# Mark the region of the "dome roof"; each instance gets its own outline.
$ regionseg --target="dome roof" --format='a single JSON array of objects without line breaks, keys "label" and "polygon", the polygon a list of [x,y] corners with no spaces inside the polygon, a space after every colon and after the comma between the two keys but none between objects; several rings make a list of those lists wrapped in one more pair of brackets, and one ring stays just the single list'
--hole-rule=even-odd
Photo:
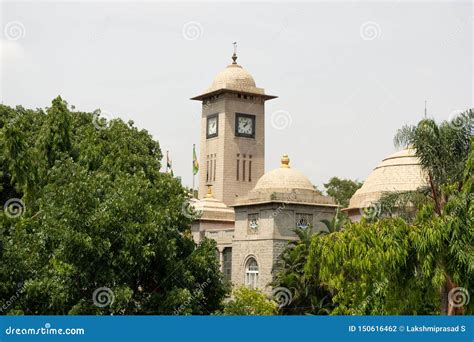
[{"label": "dome roof", "polygon": [[408,148],[395,153],[382,160],[382,161],[369,175],[363,184],[361,188],[357,190],[350,200],[349,209],[358,208],[364,208],[368,207],[373,203],[378,201],[383,193],[388,192],[412,191],[426,184],[426,179],[423,172],[418,158],[416,157],[414,149]]},{"label": "dome roof", "polygon": [[244,69],[238,64],[230,64],[215,77],[211,86],[207,91],[212,91],[225,88],[241,89],[245,90],[246,89],[255,88],[256,84],[251,74]]},{"label": "dome roof", "polygon": [[281,162],[281,167],[273,170],[263,175],[258,181],[254,189],[255,191],[262,190],[291,189],[296,189],[309,190],[313,191],[315,190],[311,182],[304,174],[299,171],[295,169],[290,168],[288,155],[283,155]]},{"label": "dome roof", "polygon": [[223,92],[243,93],[245,95],[256,95],[264,99],[265,101],[276,98],[276,96],[266,94],[264,89],[257,87],[253,76],[240,65],[236,63],[237,57],[235,53],[232,57],[233,62],[220,72],[217,75],[214,79],[211,86],[202,94],[191,98],[194,100],[203,100],[211,96],[219,94]]},{"label": "dome roof", "polygon": [[227,206],[223,203],[214,198],[212,193],[212,189],[209,185],[207,195],[202,199],[198,200],[194,199],[191,202],[192,207],[194,208],[195,214],[199,220],[218,221],[234,221],[235,219],[234,209]]},{"label": "dome roof", "polygon": [[332,198],[327,196],[321,195],[313,186],[310,180],[304,174],[297,170],[289,167],[289,157],[285,154],[282,158],[280,167],[264,174],[257,182],[254,188],[245,196],[239,198],[233,206],[236,207],[240,206],[257,205],[264,203],[296,203],[306,205],[331,207],[332,208],[337,206]]}]

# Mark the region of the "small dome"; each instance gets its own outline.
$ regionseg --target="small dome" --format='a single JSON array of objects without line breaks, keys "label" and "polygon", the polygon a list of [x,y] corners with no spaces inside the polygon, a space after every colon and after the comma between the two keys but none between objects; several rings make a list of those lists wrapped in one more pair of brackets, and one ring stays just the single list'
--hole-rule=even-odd
[{"label": "small dome", "polygon": [[254,189],[256,191],[262,190],[279,189],[292,189],[309,190],[314,191],[314,188],[311,182],[304,174],[299,171],[295,169],[290,168],[288,155],[283,155],[280,168],[271,171],[263,175],[258,181]]},{"label": "small dome", "polygon": [[234,210],[223,203],[214,198],[211,186],[208,187],[208,192],[205,197],[199,200],[195,199],[191,200],[191,205],[194,209],[195,213],[189,213],[197,216],[197,220],[220,221],[234,221],[235,217]]},{"label": "small dome", "polygon": [[384,159],[369,175],[361,188],[357,190],[350,200],[348,209],[359,208],[367,208],[373,203],[378,201],[383,193],[388,192],[412,191],[426,184],[426,179],[423,172],[418,158],[416,157],[414,149],[408,148],[395,153]]},{"label": "small dome", "polygon": [[251,74],[244,69],[238,64],[230,64],[214,78],[213,82],[211,86],[207,91],[212,91],[220,89],[240,89],[244,91],[251,89],[256,88],[256,84]]}]

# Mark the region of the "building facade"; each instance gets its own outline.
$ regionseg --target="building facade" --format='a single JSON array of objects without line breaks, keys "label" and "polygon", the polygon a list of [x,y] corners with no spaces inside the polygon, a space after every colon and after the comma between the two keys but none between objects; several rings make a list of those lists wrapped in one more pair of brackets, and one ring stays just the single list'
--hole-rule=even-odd
[{"label": "building facade", "polygon": [[247,286],[260,289],[267,293],[271,292],[271,283],[274,278],[280,255],[290,241],[297,239],[294,229],[311,229],[315,231],[322,229],[321,219],[331,219],[334,215],[337,207],[332,199],[319,194],[306,176],[290,166],[290,161],[288,155],[283,155],[280,167],[265,174],[265,102],[277,97],[265,93],[264,89],[258,88],[252,76],[236,62],[237,58],[234,52],[233,62],[215,77],[210,88],[192,99],[202,101],[200,152],[200,169],[198,199],[193,204],[196,210],[202,214],[192,224],[193,237],[198,244],[205,236],[216,241],[222,270],[224,277],[236,286]]}]

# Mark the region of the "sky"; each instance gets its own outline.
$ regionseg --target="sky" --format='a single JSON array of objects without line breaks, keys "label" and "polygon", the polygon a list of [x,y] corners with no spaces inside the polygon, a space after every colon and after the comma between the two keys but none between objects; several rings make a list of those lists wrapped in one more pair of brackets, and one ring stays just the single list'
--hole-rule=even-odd
[{"label": "sky", "polygon": [[414,124],[423,118],[426,99],[428,116],[440,121],[449,119],[461,110],[473,107],[473,11],[471,1],[418,1],[284,2],[280,1],[240,2],[81,1],[23,1],[9,2],[1,1],[0,6],[0,100],[4,105],[44,109],[58,95],[82,112],[101,109],[106,117],[134,121],[136,126],[147,130],[171,156],[175,175],[182,177],[183,185],[192,185],[192,144],[199,144],[201,103],[189,100],[210,86],[215,75],[230,63],[234,41],[238,42],[238,62],[253,75],[257,85],[279,98],[266,102],[266,172],[278,167],[281,155],[288,152],[293,167],[303,172],[319,188],[333,176],[363,180],[383,158],[396,151],[392,141],[396,130],[405,124]]}]

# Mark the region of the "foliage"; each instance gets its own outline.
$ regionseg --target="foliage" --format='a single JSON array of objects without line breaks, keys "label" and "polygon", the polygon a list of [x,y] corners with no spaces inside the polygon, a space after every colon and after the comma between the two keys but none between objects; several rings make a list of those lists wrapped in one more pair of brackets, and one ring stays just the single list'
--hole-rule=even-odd
[{"label": "foliage", "polygon": [[331,220],[325,219],[321,220],[321,221],[324,225],[326,229],[326,231],[323,230],[318,233],[323,234],[329,234],[342,230],[344,226],[348,220],[347,215],[338,210],[336,211],[336,215],[333,216]]},{"label": "foliage", "polygon": [[341,179],[337,177],[332,177],[329,182],[324,184],[327,194],[335,199],[337,203],[343,207],[348,207],[350,199],[353,195],[362,185],[362,183],[356,180],[355,181],[347,179]]},{"label": "foliage", "polygon": [[305,269],[307,276],[317,283],[323,282],[333,289],[335,293],[333,300],[337,307],[332,314],[429,314],[435,312],[435,307],[432,303],[435,293],[428,291],[421,281],[413,276],[415,272],[412,253],[413,247],[408,235],[410,228],[402,219],[386,219],[371,223],[364,221],[347,225],[344,230],[332,234],[313,237],[308,260]]},{"label": "foliage", "polygon": [[[435,171],[439,174],[452,174],[442,182],[454,181],[454,183],[436,183],[433,189],[438,189],[442,201],[437,204],[435,200],[422,203],[412,222],[408,222],[401,217],[386,217],[371,223],[364,219],[360,222],[346,225],[344,230],[327,235],[313,236],[305,269],[306,276],[316,284],[325,284],[334,291],[333,301],[337,305],[334,314],[472,314],[474,305],[468,302],[463,302],[464,306],[458,307],[449,293],[463,288],[470,292],[474,285],[474,139],[470,137],[471,146],[466,155],[460,154],[464,161],[464,167],[454,179],[454,170]],[[431,163],[424,168],[429,172]]]},{"label": "foliage", "polygon": [[[1,188],[0,205],[13,198],[21,199],[25,206],[22,216],[11,217],[6,210],[0,213],[0,240],[3,247],[0,256],[0,299],[15,297],[21,286],[21,295],[3,312],[30,314],[190,314],[205,314],[220,308],[227,289],[224,285],[215,253],[215,242],[207,239],[197,246],[192,239],[189,228],[191,220],[183,209],[190,196],[177,179],[160,172],[162,154],[158,143],[144,130],[139,131],[132,122],[126,123],[120,120],[105,121],[99,118],[100,113],[71,112],[59,96],[46,111],[0,106]],[[115,301],[102,308],[94,304],[93,292],[100,287],[110,288]],[[195,284],[201,285],[198,292]]]},{"label": "foliage", "polygon": [[422,206],[431,202],[429,198],[430,188],[423,186],[414,191],[399,191],[383,193],[377,204],[374,204],[375,210],[374,215],[374,219],[377,219],[381,217],[402,217],[406,222],[411,222],[416,218],[417,210],[422,207]]},{"label": "foliage", "polygon": [[325,286],[317,281],[313,281],[306,277],[304,272],[304,268],[307,261],[311,239],[314,234],[311,228],[303,229],[298,229],[294,230],[299,239],[291,242],[281,255],[277,266],[275,279],[271,285],[276,288],[280,287],[288,289],[292,296],[291,301],[280,309],[280,313],[288,315],[301,314],[328,314],[332,308],[331,294]]},{"label": "foliage", "polygon": [[267,298],[267,296],[257,289],[253,289],[246,287],[241,287],[234,290],[232,298],[225,304],[223,312],[224,315],[272,315],[276,314],[278,307],[275,302]]},{"label": "foliage", "polygon": [[422,120],[415,126],[405,126],[398,130],[394,140],[395,145],[406,147],[410,146],[415,149],[416,155],[420,160],[421,166],[427,176],[429,185],[431,192],[430,196],[434,204],[435,211],[437,215],[442,215],[444,207],[449,199],[449,194],[445,191],[444,187],[455,186],[459,191],[462,187],[464,168],[470,152],[471,138],[474,132],[474,110],[470,109],[465,112],[461,113],[450,121],[445,121],[440,124],[431,119],[426,119]]}]

